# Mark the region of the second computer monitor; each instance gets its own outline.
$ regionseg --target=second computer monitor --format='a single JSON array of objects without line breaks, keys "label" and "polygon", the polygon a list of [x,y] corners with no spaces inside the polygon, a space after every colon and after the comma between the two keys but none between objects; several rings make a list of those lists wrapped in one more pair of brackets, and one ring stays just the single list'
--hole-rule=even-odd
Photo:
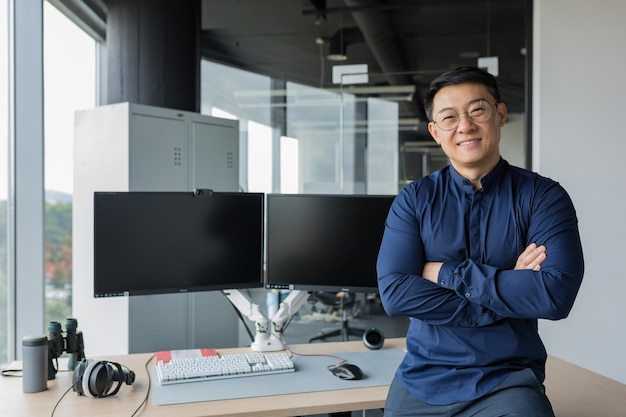
[{"label": "second computer monitor", "polygon": [[309,291],[328,291],[377,292],[376,262],[384,228],[385,221],[394,196],[355,195],[267,194],[266,199],[267,232],[266,251],[266,288],[291,289]]}]

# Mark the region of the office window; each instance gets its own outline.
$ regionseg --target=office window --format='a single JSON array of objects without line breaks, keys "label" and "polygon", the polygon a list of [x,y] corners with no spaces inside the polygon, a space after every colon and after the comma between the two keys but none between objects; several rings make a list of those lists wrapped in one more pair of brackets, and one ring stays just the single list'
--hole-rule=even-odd
[{"label": "office window", "polygon": [[59,321],[63,324],[66,317],[71,317],[72,252],[73,139],[74,111],[96,106],[96,41],[46,1],[44,7],[44,55],[45,175],[45,277],[46,321]]},{"label": "office window", "polygon": [[9,164],[8,153],[9,116],[8,105],[8,64],[9,60],[8,41],[8,0],[0,0],[0,180],[0,280],[0,366],[8,361],[8,332],[9,328],[8,309],[8,256],[7,252],[8,246],[8,222],[9,218],[8,207]]}]

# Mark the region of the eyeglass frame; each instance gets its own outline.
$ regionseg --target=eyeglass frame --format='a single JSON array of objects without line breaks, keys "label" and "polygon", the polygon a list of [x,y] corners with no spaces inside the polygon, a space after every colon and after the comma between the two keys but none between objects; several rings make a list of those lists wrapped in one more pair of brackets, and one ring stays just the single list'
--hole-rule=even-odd
[{"label": "eyeglass frame", "polygon": [[[431,122],[438,128],[444,131],[452,131],[456,129],[459,125],[463,114],[467,115],[468,119],[473,123],[482,123],[488,121],[491,117],[493,113],[490,113],[488,118],[483,121],[478,122],[474,121],[473,117],[469,113],[469,109],[473,103],[484,101],[485,103],[489,104],[490,108],[498,105],[501,102],[495,101],[494,103],[490,103],[487,99],[483,98],[479,98],[469,102],[467,106],[468,111],[463,112],[459,113],[455,109],[450,107],[439,110]],[[457,115],[457,123],[453,128],[447,129],[444,128],[439,125],[436,120],[436,116],[440,114],[443,110],[449,110],[454,111]]]}]

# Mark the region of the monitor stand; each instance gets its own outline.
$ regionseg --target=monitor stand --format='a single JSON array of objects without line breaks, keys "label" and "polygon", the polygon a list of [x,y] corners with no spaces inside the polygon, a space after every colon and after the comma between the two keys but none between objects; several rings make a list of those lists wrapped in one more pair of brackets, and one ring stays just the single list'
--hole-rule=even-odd
[{"label": "monitor stand", "polygon": [[264,314],[260,312],[259,305],[255,303],[236,289],[222,291],[234,306],[239,310],[242,315],[255,322],[256,331],[255,338],[251,345],[251,350],[260,352],[267,351],[280,351],[285,349],[282,339],[282,332],[286,324],[297,312],[307,299],[309,294],[304,291],[292,290],[289,295],[280,305],[278,310],[270,320]]}]

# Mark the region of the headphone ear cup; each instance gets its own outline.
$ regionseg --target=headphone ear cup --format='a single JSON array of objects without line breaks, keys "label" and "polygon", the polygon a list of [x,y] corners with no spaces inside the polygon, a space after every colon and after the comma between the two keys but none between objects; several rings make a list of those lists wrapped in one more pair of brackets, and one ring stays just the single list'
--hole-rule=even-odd
[{"label": "headphone ear cup", "polygon": [[[94,376],[96,366],[100,365],[103,362],[90,360],[82,360],[76,364],[73,376],[73,390],[80,395],[84,395],[88,397],[95,397],[100,396],[98,390],[96,390],[95,380],[97,379],[97,375]],[[99,373],[101,366],[97,368]]]},{"label": "headphone ear cup", "polygon": [[73,375],[72,385],[73,391],[78,393],[78,395],[84,395],[82,383],[82,379],[87,365],[87,360],[84,359],[76,363]]},{"label": "headphone ear cup", "polygon": [[84,395],[91,398],[104,396],[107,387],[102,388],[102,379],[107,377],[106,362],[89,360],[85,360],[76,365],[74,375],[75,382],[74,389],[80,395]]},{"label": "headphone ear cup", "polygon": [[109,391],[114,381],[114,371],[111,367],[108,362],[104,361],[94,362],[93,366],[86,371],[87,378],[83,380],[83,382],[87,381],[87,390],[94,397],[100,398],[114,394],[109,394]]}]

